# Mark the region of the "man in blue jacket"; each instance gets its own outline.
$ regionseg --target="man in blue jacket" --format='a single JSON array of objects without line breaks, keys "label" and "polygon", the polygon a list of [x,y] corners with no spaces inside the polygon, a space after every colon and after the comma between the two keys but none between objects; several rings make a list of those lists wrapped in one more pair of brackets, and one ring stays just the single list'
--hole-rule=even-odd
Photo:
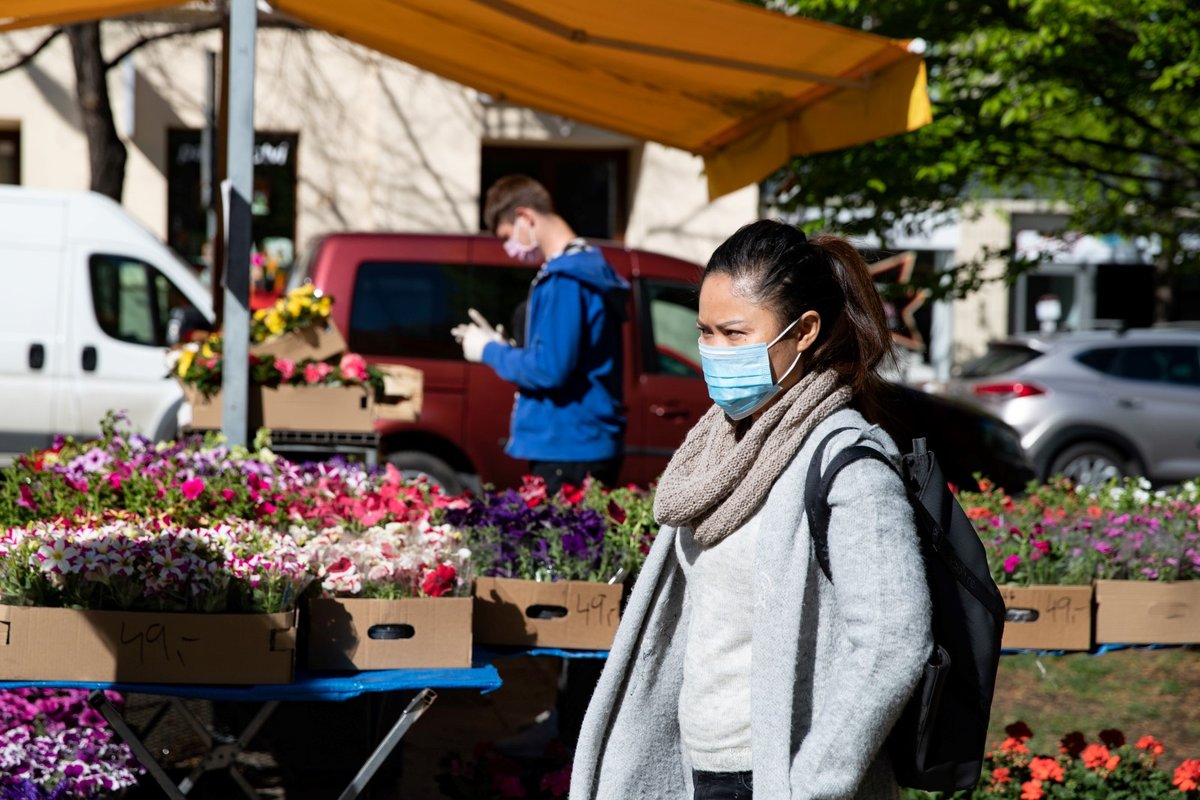
[{"label": "man in blue jacket", "polygon": [[530,290],[523,346],[513,346],[475,311],[471,322],[454,328],[468,361],[486,363],[502,378],[515,384],[519,389],[506,452],[514,458],[529,460],[531,473],[544,478],[550,491],[556,491],[564,483],[580,485],[588,474],[606,484],[615,484],[621,463],[624,432],[621,323],[625,315],[629,284],[617,275],[598,250],[588,245],[554,210],[548,191],[534,179],[519,174],[499,179],[486,193],[484,223],[504,244],[507,254],[521,262],[542,264]]}]

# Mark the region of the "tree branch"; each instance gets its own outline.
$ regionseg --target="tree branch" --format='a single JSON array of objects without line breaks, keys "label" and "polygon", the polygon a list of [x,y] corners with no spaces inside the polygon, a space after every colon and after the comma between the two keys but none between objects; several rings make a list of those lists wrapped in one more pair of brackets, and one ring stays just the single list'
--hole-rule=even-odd
[{"label": "tree branch", "polygon": [[132,54],[146,45],[183,35],[190,35],[220,28],[220,22],[204,22],[182,27],[138,39],[112,58],[105,61],[104,66],[105,70],[110,69]]},{"label": "tree branch", "polygon": [[58,36],[64,32],[64,28],[58,27],[51,32],[31,51],[21,56],[18,60],[11,64],[0,68],[0,74],[2,74],[19,69],[29,63]]}]

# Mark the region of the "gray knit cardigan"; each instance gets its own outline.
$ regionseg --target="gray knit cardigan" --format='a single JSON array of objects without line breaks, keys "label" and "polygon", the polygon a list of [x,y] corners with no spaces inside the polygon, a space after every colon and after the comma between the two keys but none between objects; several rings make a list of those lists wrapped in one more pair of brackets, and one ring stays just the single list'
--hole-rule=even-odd
[{"label": "gray knit cardigan", "polygon": [[[805,476],[818,442],[837,427],[855,428],[836,436],[825,452],[825,465],[844,447],[861,442],[896,457],[899,451],[884,431],[868,425],[858,412],[846,408],[821,422],[774,485],[764,505],[757,547],[752,647],[751,701],[754,795],[761,799],[873,800],[897,797],[898,788],[882,744],[912,691],[931,646],[930,603],[911,510],[899,478],[883,464],[870,460],[855,461],[841,472],[830,490],[829,552],[834,584],[825,579],[814,556],[803,508]],[[635,586],[583,724],[575,755],[570,796],[574,800],[692,800],[691,768],[680,740],[678,710],[688,613],[682,572],[675,557],[676,528],[662,527]]]}]

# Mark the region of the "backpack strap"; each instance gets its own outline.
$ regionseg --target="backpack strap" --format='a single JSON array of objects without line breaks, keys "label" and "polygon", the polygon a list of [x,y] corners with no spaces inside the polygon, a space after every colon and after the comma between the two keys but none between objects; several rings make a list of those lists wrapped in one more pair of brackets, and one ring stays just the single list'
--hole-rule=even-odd
[{"label": "backpack strap", "polygon": [[813,539],[815,552],[819,564],[827,579],[832,581],[828,550],[828,529],[831,513],[828,501],[828,490],[838,473],[847,465],[862,458],[871,458],[885,464],[899,475],[895,464],[882,452],[866,445],[854,445],[845,448],[835,456],[827,469],[822,471],[821,466],[826,448],[834,436],[855,428],[843,427],[830,432],[819,444],[810,464],[805,487],[805,511],[810,535]]}]

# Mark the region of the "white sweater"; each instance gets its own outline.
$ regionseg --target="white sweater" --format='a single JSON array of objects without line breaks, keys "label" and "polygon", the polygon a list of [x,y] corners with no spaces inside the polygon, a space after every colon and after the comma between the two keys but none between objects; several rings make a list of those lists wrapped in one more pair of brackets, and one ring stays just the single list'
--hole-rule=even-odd
[{"label": "white sweater", "polygon": [[685,601],[690,607],[679,709],[680,735],[694,769],[715,772],[751,771],[751,636],[754,606],[754,554],[759,524],[758,513],[741,528],[708,549],[700,546],[689,529],[681,529],[677,539],[676,554],[685,579]]}]

